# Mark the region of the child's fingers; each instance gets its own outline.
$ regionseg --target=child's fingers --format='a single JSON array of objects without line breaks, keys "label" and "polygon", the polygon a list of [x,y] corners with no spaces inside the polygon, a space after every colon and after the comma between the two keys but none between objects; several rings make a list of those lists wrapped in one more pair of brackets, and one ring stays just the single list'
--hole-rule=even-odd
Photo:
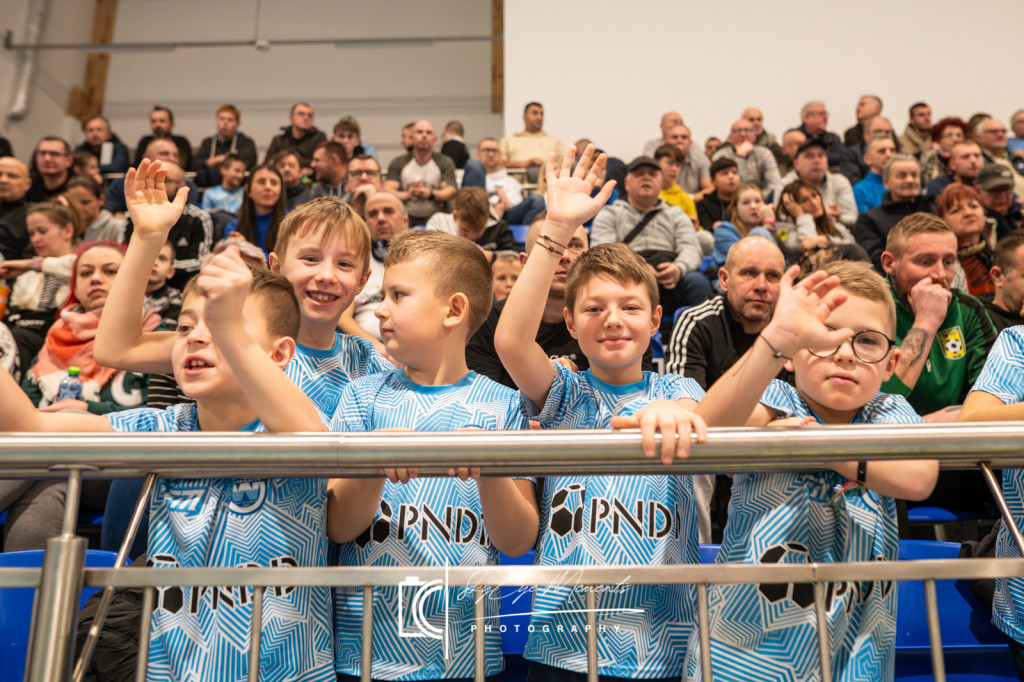
[{"label": "child's fingers", "polygon": [[584,149],[576,165],[573,176],[582,179],[586,178],[590,169],[590,164],[595,148],[593,144],[588,144]]},{"label": "child's fingers", "polygon": [[572,163],[575,158],[577,149],[575,145],[570,145],[564,154],[560,172],[557,177],[571,177]]},{"label": "child's fingers", "polygon": [[548,187],[549,187],[553,184],[557,177],[555,158],[554,153],[549,153],[546,163],[545,173]]},{"label": "child's fingers", "polygon": [[640,428],[640,420],[634,415],[623,416],[621,415],[616,415],[611,418],[610,425],[613,429],[620,430]]}]

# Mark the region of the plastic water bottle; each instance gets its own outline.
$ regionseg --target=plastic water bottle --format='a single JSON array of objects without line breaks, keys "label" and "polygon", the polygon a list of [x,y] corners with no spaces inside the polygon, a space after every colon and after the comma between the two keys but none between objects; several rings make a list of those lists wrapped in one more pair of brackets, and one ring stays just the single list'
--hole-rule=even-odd
[{"label": "plastic water bottle", "polygon": [[80,367],[73,366],[68,368],[68,375],[60,382],[58,391],[57,400],[80,400],[82,392],[82,384],[80,376]]}]

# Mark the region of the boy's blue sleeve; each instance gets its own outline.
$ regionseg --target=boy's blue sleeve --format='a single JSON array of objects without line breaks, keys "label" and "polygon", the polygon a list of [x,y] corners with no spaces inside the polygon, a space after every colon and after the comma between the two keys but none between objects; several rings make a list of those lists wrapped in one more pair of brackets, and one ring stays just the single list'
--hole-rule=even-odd
[{"label": "boy's blue sleeve", "polygon": [[796,389],[790,385],[777,379],[772,379],[759,401],[763,405],[774,411],[782,418],[797,416],[808,417],[803,409]]},{"label": "boy's blue sleeve", "polygon": [[923,419],[908,402],[904,396],[896,394],[880,394],[866,407],[868,421],[873,424],[906,424],[923,423]]},{"label": "boy's blue sleeve", "polygon": [[594,428],[600,414],[600,405],[597,399],[577,374],[571,371],[560,363],[552,361],[554,375],[547,399],[542,409],[538,410],[537,406],[526,396],[522,396],[523,407],[527,417],[536,419],[543,428],[558,429]]},{"label": "boy's blue sleeve", "polygon": [[663,376],[661,381],[665,382],[667,389],[666,398],[678,400],[679,399],[688,398],[700,403],[706,393],[697,382],[692,378],[670,373]]},{"label": "boy's blue sleeve", "polygon": [[1024,327],[1012,327],[1004,330],[997,339],[978,378],[970,392],[982,391],[995,396],[1005,404],[1021,402],[1024,398]]},{"label": "boy's blue sleeve", "polygon": [[329,430],[336,432],[348,432],[371,431],[370,414],[365,401],[360,398],[359,387],[365,383],[358,380],[347,385],[341,395],[335,412],[329,423]]},{"label": "boy's blue sleeve", "polygon": [[524,415],[524,406],[520,394],[516,394],[509,401],[508,409],[506,411],[506,418],[503,430],[522,430],[528,427],[527,421]]}]

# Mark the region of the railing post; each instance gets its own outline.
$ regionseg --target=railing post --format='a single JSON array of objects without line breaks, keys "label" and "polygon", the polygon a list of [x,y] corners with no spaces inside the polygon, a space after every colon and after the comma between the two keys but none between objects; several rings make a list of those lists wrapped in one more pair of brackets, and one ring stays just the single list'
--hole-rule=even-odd
[{"label": "railing post", "polygon": [[372,673],[372,643],[374,596],[374,586],[363,586],[363,604],[361,625],[362,629],[362,641],[360,678],[362,682],[370,682]]},{"label": "railing post", "polygon": [[979,466],[996,501],[1002,515],[1003,521],[1007,526],[1020,552],[1024,555],[1024,539],[1013,515],[1009,508],[1001,489],[991,469],[990,465],[986,462],[980,462]]},{"label": "railing post", "polygon": [[823,582],[817,581],[813,583],[815,607],[817,622],[817,633],[819,656],[821,668],[820,682],[832,682],[830,635],[827,618],[827,607],[825,603],[825,590]]},{"label": "railing post", "polygon": [[711,656],[708,596],[708,586],[700,582],[697,586],[698,626],[699,646],[701,655],[702,682],[713,682],[713,676]]},{"label": "railing post", "polygon": [[82,476],[81,468],[74,468],[69,471],[62,535],[47,541],[41,574],[41,582],[35,598],[31,632],[26,662],[25,681],[30,682],[51,682],[67,680],[72,663],[76,638],[76,628],[88,540],[74,535],[77,520]]},{"label": "railing post", "polygon": [[[474,602],[474,621],[476,625],[473,639],[474,661],[474,682],[484,682],[486,677],[486,652],[485,629],[489,624],[485,618],[485,607],[482,589],[478,587],[473,590]],[[443,636],[449,637],[447,624]],[[500,618],[499,620],[499,633],[500,631]]]},{"label": "railing post", "polygon": [[929,629],[931,656],[933,672],[935,682],[946,682],[942,647],[940,623],[938,610],[935,580],[924,580],[924,591],[926,603],[926,613]]},{"label": "railing post", "polygon": [[136,682],[145,682],[150,648],[151,632],[151,623],[155,598],[155,588],[146,586],[143,590],[143,599],[140,617],[140,631],[138,653],[136,669]]},{"label": "railing post", "polygon": [[594,589],[587,589],[585,596],[585,615],[587,627],[586,636],[587,674],[588,682],[598,682],[599,661],[597,646],[597,615],[596,594]]}]

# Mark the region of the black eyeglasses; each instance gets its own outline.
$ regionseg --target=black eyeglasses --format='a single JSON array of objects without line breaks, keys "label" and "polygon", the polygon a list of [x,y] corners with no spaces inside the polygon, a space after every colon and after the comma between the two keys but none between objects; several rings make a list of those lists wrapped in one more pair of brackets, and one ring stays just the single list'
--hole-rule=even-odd
[{"label": "black eyeglasses", "polygon": [[[857,333],[850,339],[842,343],[850,343],[854,355],[859,361],[869,364],[876,364],[885,359],[895,344],[894,340],[877,331],[871,330],[864,330]],[[822,358],[830,357],[837,353],[843,344],[840,344],[833,349],[807,349],[812,355]],[[829,330],[835,330],[830,325]]]}]

